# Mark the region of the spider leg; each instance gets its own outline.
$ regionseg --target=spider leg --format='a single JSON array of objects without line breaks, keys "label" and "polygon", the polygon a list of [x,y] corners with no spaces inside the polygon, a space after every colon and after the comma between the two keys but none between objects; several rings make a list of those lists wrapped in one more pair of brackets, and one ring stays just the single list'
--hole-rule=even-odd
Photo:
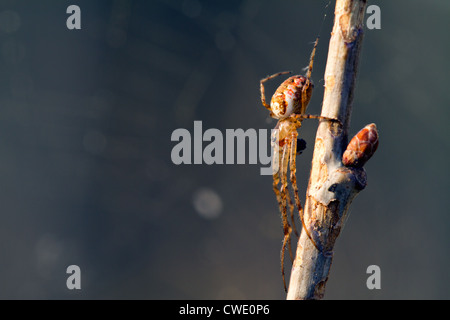
[{"label": "spider leg", "polygon": [[275,134],[275,136],[272,136],[272,146],[274,150],[273,151],[273,166],[278,170],[273,172],[273,190],[276,196],[277,202],[279,206],[279,210],[281,214],[282,211],[282,202],[280,192],[278,186],[280,182],[280,174],[281,170],[280,165],[280,159],[282,156],[282,148],[280,151],[279,140],[278,142],[278,138]]},{"label": "spider leg", "polygon": [[[292,141],[291,139],[292,147],[291,145],[290,164],[291,183],[294,193],[294,199],[296,200],[296,204],[299,209],[299,215],[303,209],[301,207],[300,201],[297,201],[298,195],[296,180],[296,168],[295,163],[296,159],[296,155],[301,155],[302,151],[306,149],[306,141],[302,139],[297,138],[298,135],[296,131],[292,136]],[[293,230],[298,239],[299,235],[296,226],[293,211],[294,213],[294,206],[292,202],[291,198],[289,198],[291,214],[290,214]],[[300,206],[297,205],[300,204]],[[292,164],[293,161],[293,166]]]},{"label": "spider leg", "polygon": [[[276,136],[272,136],[272,146],[274,149],[274,157],[273,162],[274,166],[279,169],[273,173],[273,189],[276,196],[277,201],[279,205],[279,209],[280,213],[283,213],[283,204],[281,195],[278,186],[280,183],[280,175],[279,173],[283,171],[279,166],[279,160],[283,155],[283,148],[280,149],[280,144]],[[295,207],[291,197],[288,189],[286,187],[286,200],[289,206],[290,215],[292,223],[293,223],[294,231],[297,237],[299,236],[295,226],[294,211]],[[289,243],[289,249],[291,261],[293,261],[292,249],[291,248],[291,243]],[[285,166],[287,169],[287,160],[285,160]],[[289,156],[289,153],[286,154]]]},{"label": "spider leg", "polygon": [[[296,178],[296,166],[297,144],[297,139],[298,135],[297,131],[293,131],[291,137],[290,160],[289,166],[290,174],[290,179],[294,195],[295,202],[298,209],[299,215],[302,222],[303,227],[304,227],[303,218],[303,210],[300,199],[298,189]],[[294,217],[291,217],[292,221],[294,221]]]},{"label": "spider leg", "polygon": [[307,230],[303,221],[303,209],[299,195],[297,183],[296,178],[296,161],[297,145],[296,145],[298,133],[296,131],[292,133],[291,148],[290,153],[291,151],[290,160],[290,178],[293,190],[294,190],[294,197],[299,213],[300,219],[302,223],[304,229]]},{"label": "spider leg", "polygon": [[308,80],[311,78],[312,71],[313,69],[313,65],[315,54],[319,39],[319,37],[317,37],[311,54],[310,61],[309,65],[307,70],[306,77]]},{"label": "spider leg", "polygon": [[261,100],[264,107],[270,111],[271,111],[270,105],[266,102],[265,91],[264,83],[269,80],[281,75],[291,73],[291,71],[283,71],[285,72],[280,72],[267,77],[261,80],[260,81]]},{"label": "spider leg", "polygon": [[301,110],[299,115],[305,114],[307,106],[309,102],[309,100],[307,103],[307,89],[312,85],[309,79],[310,78],[308,78],[302,88],[301,95]]},{"label": "spider leg", "polygon": [[[282,196],[278,187],[278,185],[280,182],[280,177],[277,171],[273,176],[273,189],[276,196],[280,211],[283,215],[283,208],[285,205],[285,203],[283,204]],[[283,270],[284,262],[284,252],[286,245],[286,241],[290,238],[286,235],[286,223],[289,234],[292,230],[289,225],[287,220],[287,216],[285,217],[282,216],[283,226],[285,237],[283,241],[281,256],[281,265],[283,277],[284,282],[284,268]],[[294,209],[294,204],[293,206],[292,200],[289,195],[289,193],[286,193],[286,198],[289,204],[291,215],[291,220],[294,221],[293,213]],[[287,243],[289,247],[290,258],[293,262],[293,254],[290,239]],[[296,235],[298,238],[298,233],[296,229],[294,229]]]},{"label": "spider leg", "polygon": [[[292,229],[297,237],[299,236],[295,224],[294,215],[294,211],[295,207],[291,197],[288,190],[286,190],[286,197],[288,205],[289,205],[290,217],[292,224]],[[280,192],[278,188],[278,185],[280,182],[279,174],[277,173],[273,175],[274,182],[273,180],[273,189],[276,195],[277,201],[279,205],[280,212],[283,212],[283,204],[282,204]],[[293,261],[293,257],[291,249],[290,248],[291,257],[291,261]]]},{"label": "spider leg", "polygon": [[[289,191],[287,191],[287,199],[289,207],[291,223],[292,225],[292,230],[296,236],[297,237],[299,236],[295,223],[294,215],[294,211],[295,207],[291,197]],[[291,261],[293,261],[292,257],[291,255]]]},{"label": "spider leg", "polygon": [[309,101],[307,103],[307,91],[310,86],[312,86],[312,84],[310,80],[313,68],[313,66],[317,45],[318,45],[319,37],[317,37],[311,54],[309,66],[308,65],[306,76],[306,81],[302,89],[301,96],[301,110],[300,114],[304,114],[306,111],[307,105]]},{"label": "spider leg", "polygon": [[[283,147],[287,145],[288,146],[290,145],[285,141],[282,142],[282,146],[280,149],[280,143],[276,135],[272,137],[272,148],[274,149],[273,164],[278,170],[273,173],[273,188],[279,207],[280,213],[283,213],[283,204],[280,192],[278,186],[280,183],[280,171],[282,174],[283,170],[280,167],[280,160],[283,156]],[[289,206],[290,215],[294,232],[297,237],[299,236],[295,225],[294,212],[295,206],[290,195],[288,188],[286,186],[286,200]],[[284,162],[285,171],[287,172],[288,159],[285,159]],[[292,262],[293,260],[292,249],[290,247],[290,256]],[[289,157],[289,152],[287,152],[287,156]],[[287,174],[286,172],[286,180],[287,182]],[[288,246],[291,246],[290,242]]]},{"label": "spider leg", "polygon": [[290,255],[292,260],[291,238],[290,237],[293,228],[290,227],[287,215],[287,204],[286,206],[288,188],[287,177],[287,173],[289,158],[290,156],[291,142],[286,140],[283,146],[283,151],[280,171],[281,173],[281,184],[280,191],[282,207],[282,220],[284,236],[281,253],[281,269],[284,287],[287,293],[287,289],[285,280],[284,265],[284,255],[287,244],[288,246]]},{"label": "spider leg", "polygon": [[[280,149],[275,149],[275,152],[277,152],[279,156],[277,157],[276,158],[274,154],[274,159],[273,161],[275,165],[279,168],[278,171],[274,172],[273,177],[273,190],[276,196],[277,202],[279,206],[279,210],[282,215],[283,213],[283,206],[287,205],[283,202],[282,197],[279,186],[281,180],[280,177],[280,171],[282,174],[283,170],[282,164],[286,162],[282,160],[280,166],[279,159],[284,157],[283,156],[283,148]],[[290,209],[291,213],[291,217],[293,215],[294,207],[291,197],[290,197],[288,191],[285,195],[285,199],[289,204]]]},{"label": "spider leg", "polygon": [[300,221],[301,219],[303,229],[314,245],[318,251],[322,252],[322,248],[317,243],[311,235],[304,221],[304,214],[303,209],[299,195],[297,183],[296,178],[296,164],[297,142],[297,138],[298,134],[297,131],[292,132],[291,140],[290,157],[290,162],[289,166],[291,183],[294,191],[294,196],[295,200],[299,213]]},{"label": "spider leg", "polygon": [[276,196],[277,201],[279,205],[279,209],[281,213],[282,211],[282,202],[281,198],[280,191],[278,188],[278,184],[280,183],[280,179],[279,174],[278,172],[273,174],[273,189]]},{"label": "spider leg", "polygon": [[340,125],[342,125],[342,124],[340,120],[328,117],[316,115],[301,114],[297,114],[292,117],[294,117],[299,120],[301,121],[305,119],[313,119],[326,120],[334,122],[336,122]]},{"label": "spider leg", "polygon": [[259,82],[264,83],[265,83],[265,82],[281,75],[286,74],[292,73],[292,71],[282,71],[284,72],[279,72],[272,75],[268,76],[265,78],[264,78]]},{"label": "spider leg", "polygon": [[330,118],[331,117],[318,116],[310,114],[301,114],[297,116],[302,119],[312,119],[327,120],[335,122],[339,122],[337,123],[342,124],[338,119]]}]

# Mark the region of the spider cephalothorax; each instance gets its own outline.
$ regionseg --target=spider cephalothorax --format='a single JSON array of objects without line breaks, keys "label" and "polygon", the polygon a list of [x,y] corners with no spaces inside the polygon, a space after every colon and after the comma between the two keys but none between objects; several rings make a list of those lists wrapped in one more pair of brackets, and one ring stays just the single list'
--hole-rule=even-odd
[{"label": "spider cephalothorax", "polygon": [[[278,88],[272,97],[270,105],[266,103],[264,83],[269,80],[281,75],[286,74],[291,72],[282,72],[266,77],[260,81],[261,99],[263,106],[270,111],[271,117],[279,120],[277,124],[275,134],[272,138],[272,145],[276,151],[274,154],[274,163],[279,170],[274,170],[273,177],[273,190],[275,192],[281,214],[284,236],[281,253],[281,270],[283,279],[284,287],[287,292],[284,276],[284,252],[287,245],[292,260],[292,255],[291,242],[290,238],[292,231],[298,236],[293,217],[294,208],[288,188],[288,166],[290,173],[290,180],[294,195],[295,202],[304,230],[315,246],[321,252],[320,246],[313,240],[303,220],[303,211],[299,197],[296,179],[296,161],[297,149],[301,149],[297,144],[298,130],[301,126],[302,120],[310,118],[339,121],[321,116],[306,115],[305,113],[313,91],[313,84],[310,79],[312,71],[315,52],[318,42],[317,38],[312,52],[308,69],[305,76],[298,75],[289,77]],[[291,222],[290,224],[287,213],[287,206],[289,206]]]}]

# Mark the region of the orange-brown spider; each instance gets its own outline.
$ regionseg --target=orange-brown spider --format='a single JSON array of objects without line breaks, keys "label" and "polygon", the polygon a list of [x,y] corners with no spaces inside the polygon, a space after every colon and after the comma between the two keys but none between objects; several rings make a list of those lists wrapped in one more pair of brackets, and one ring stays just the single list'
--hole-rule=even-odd
[{"label": "orange-brown spider", "polygon": [[[278,141],[275,136],[271,139],[275,150],[273,162],[274,168],[278,168],[278,171],[274,170],[273,177],[273,190],[275,192],[281,214],[284,237],[281,252],[281,270],[285,292],[287,291],[284,273],[284,255],[287,244],[292,261],[291,236],[292,230],[298,236],[295,226],[293,215],[294,207],[291,198],[289,194],[287,173],[289,165],[290,175],[290,180],[292,187],[295,201],[303,228],[312,242],[319,251],[322,251],[320,246],[312,238],[308,229],[305,225],[303,217],[303,210],[299,196],[296,178],[296,163],[298,130],[301,126],[302,120],[311,118],[338,121],[338,120],[320,116],[305,114],[314,86],[310,78],[312,72],[315,53],[319,38],[317,38],[311,54],[309,66],[305,76],[299,75],[292,76],[285,80],[278,88],[272,97],[270,105],[266,103],[264,83],[269,80],[281,75],[286,74],[291,72],[280,72],[260,80],[261,100],[265,108],[271,111],[270,116],[279,120],[275,128],[278,135]],[[287,214],[287,205],[289,205],[291,219],[293,228],[290,225]]]}]

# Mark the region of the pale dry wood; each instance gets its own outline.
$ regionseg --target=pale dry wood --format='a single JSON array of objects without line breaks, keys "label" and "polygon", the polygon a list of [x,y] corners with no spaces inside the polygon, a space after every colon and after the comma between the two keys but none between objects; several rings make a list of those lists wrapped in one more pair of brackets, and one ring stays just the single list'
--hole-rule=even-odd
[{"label": "pale dry wood", "polygon": [[363,168],[350,168],[343,166],[341,159],[348,142],[348,132],[358,60],[363,36],[363,20],[366,7],[366,0],[336,0],[335,19],[329,46],[329,50],[325,74],[325,90],[322,111],[322,116],[339,119],[342,125],[328,121],[320,121],[316,137],[313,160],[304,211],[304,218],[305,224],[320,250],[316,248],[303,229],[299,239],[296,256],[292,269],[287,299],[291,300],[308,299],[319,299],[323,297],[332,261],[334,244],[346,220],[349,206],[354,198],[366,186],[366,175]]}]

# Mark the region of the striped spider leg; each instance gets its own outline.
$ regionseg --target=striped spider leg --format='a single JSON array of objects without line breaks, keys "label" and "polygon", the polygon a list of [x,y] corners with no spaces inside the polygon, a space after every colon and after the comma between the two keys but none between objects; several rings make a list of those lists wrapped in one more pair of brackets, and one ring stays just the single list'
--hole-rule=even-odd
[{"label": "striped spider leg", "polygon": [[[305,114],[314,86],[310,78],[312,71],[315,53],[318,42],[317,37],[311,56],[309,65],[305,76],[299,75],[292,76],[285,80],[277,89],[272,97],[270,105],[266,102],[264,84],[266,81],[291,72],[280,72],[267,77],[260,81],[261,100],[264,107],[270,111],[271,117],[279,120],[275,128],[279,139],[272,138],[272,145],[275,149],[273,163],[279,170],[273,173],[273,189],[275,193],[281,215],[284,235],[281,252],[281,270],[285,292],[287,291],[284,273],[284,258],[286,246],[288,246],[291,260],[293,260],[291,245],[291,234],[293,230],[297,234],[293,217],[294,206],[291,199],[288,188],[289,181],[293,190],[295,205],[297,206],[300,219],[304,230],[318,251],[323,251],[318,241],[315,241],[305,224],[303,217],[303,210],[299,195],[296,178],[296,163],[298,132],[297,131],[301,126],[302,119],[317,119],[337,121],[338,120],[320,116],[309,115]],[[287,209],[288,205],[291,213],[292,228],[288,218]],[[290,177],[288,183],[288,167],[290,172]],[[314,238],[318,239],[318,235]]]}]

